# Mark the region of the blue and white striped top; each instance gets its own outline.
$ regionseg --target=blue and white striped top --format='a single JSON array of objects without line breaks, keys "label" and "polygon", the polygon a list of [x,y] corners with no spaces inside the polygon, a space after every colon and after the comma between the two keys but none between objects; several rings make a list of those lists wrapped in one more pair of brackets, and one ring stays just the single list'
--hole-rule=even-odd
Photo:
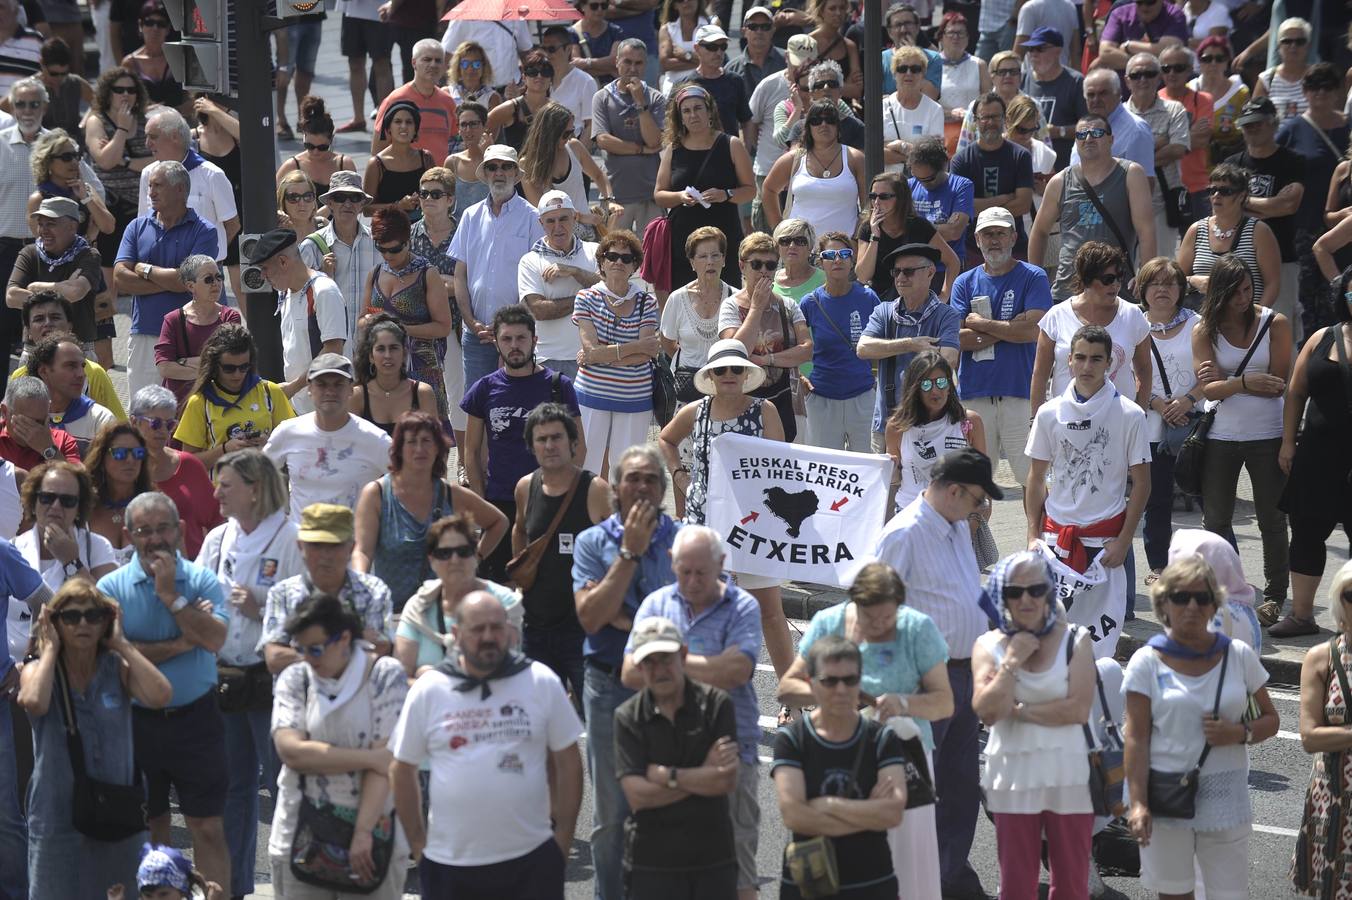
[{"label": "blue and white striped top", "polygon": [[[580,367],[574,385],[579,406],[614,412],[633,413],[652,410],[652,365],[648,360],[636,365],[584,365]],[[656,333],[659,313],[658,305],[654,296],[634,284],[630,290],[635,302],[629,314],[621,318],[607,300],[616,296],[600,285],[577,292],[572,320],[575,324],[590,323],[595,329],[599,344],[621,344],[638,340],[643,329]]]}]

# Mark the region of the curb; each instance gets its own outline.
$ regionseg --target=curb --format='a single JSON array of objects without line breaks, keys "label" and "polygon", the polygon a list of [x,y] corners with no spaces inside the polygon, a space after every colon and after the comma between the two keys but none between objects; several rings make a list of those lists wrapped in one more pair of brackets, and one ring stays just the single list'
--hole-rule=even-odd
[{"label": "curb", "polygon": [[[807,621],[816,613],[846,600],[848,595],[844,589],[830,586],[793,583],[785,583],[782,588],[783,607],[787,617]],[[1271,684],[1293,687],[1299,687],[1303,652],[1300,648],[1295,648],[1302,658],[1293,659],[1273,654],[1269,647],[1260,659],[1269,675]],[[1160,632],[1159,625],[1138,616],[1120,635],[1115,656],[1120,662],[1126,662],[1154,634]]]}]

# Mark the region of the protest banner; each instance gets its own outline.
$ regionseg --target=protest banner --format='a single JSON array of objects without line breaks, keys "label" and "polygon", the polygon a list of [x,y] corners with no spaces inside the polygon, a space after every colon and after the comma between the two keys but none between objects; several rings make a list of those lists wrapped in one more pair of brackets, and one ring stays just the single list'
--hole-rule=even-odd
[{"label": "protest banner", "polygon": [[1046,543],[1038,541],[1037,550],[1049,564],[1055,575],[1057,595],[1067,610],[1067,620],[1086,629],[1092,638],[1095,659],[1113,657],[1125,616],[1127,587],[1125,571],[1121,566],[1106,570],[1096,558],[1083,573],[1077,572],[1057,558],[1054,551]]},{"label": "protest banner", "polygon": [[803,446],[727,432],[711,442],[706,523],[723,535],[728,553],[725,565],[729,571],[837,586],[845,584],[870,556],[881,528],[893,463],[888,457]]}]

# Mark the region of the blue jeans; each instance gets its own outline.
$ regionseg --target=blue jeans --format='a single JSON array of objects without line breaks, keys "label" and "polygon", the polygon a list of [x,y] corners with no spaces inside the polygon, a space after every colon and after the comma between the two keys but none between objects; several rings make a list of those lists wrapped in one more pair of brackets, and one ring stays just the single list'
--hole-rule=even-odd
[{"label": "blue jeans", "polygon": [[13,725],[7,703],[0,711],[0,897],[4,900],[23,900],[28,896],[27,845],[27,831],[26,822],[20,811]]},{"label": "blue jeans", "polygon": [[564,683],[566,689],[571,688],[575,697],[581,699],[584,694],[585,670],[582,653],[585,634],[580,625],[574,622],[551,627],[525,626],[522,651],[527,657],[547,665]]},{"label": "blue jeans", "polygon": [[478,337],[466,330],[462,343],[464,386],[467,392],[477,380],[495,371],[500,365],[499,353],[495,344],[486,344],[481,342]]},{"label": "blue jeans", "polygon": [[276,800],[278,764],[270,735],[270,710],[257,710],[223,714],[228,784],[224,815],[224,825],[231,864],[232,894],[236,896],[248,895],[254,891],[259,806],[260,766],[264,785]]},{"label": "blue jeans", "polygon": [[936,829],[938,840],[942,883],[945,893],[971,891],[979,885],[979,878],[968,862],[980,807],[979,722],[972,708],[973,678],[969,659],[949,661],[947,669],[954,700],[954,714],[949,718],[933,722],[935,787],[938,797],[936,805]]},{"label": "blue jeans", "polygon": [[592,851],[596,900],[623,900],[624,823],[630,811],[616,774],[614,742],[614,714],[619,705],[635,693],[621,685],[617,674],[610,674],[592,664],[585,667],[583,701],[587,731],[587,757],[589,776],[593,789],[593,828],[590,841]]}]

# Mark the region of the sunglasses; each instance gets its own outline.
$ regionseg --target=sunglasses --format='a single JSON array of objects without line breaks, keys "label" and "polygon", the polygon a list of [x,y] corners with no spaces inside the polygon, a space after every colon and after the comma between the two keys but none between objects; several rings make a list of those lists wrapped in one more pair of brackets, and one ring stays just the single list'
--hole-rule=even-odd
[{"label": "sunglasses", "polygon": [[817,679],[822,686],[829,689],[833,689],[838,685],[842,684],[848,687],[856,687],[860,682],[862,677],[858,674],[843,676],[819,676]]},{"label": "sunglasses", "polygon": [[896,74],[921,74],[925,71],[926,67],[921,65],[912,64],[910,65],[898,65],[895,69]]},{"label": "sunglasses", "polygon": [[451,195],[445,191],[440,189],[420,189],[418,192],[419,197],[424,200],[439,200]]},{"label": "sunglasses", "polygon": [[1207,192],[1212,196],[1217,196],[1230,197],[1240,193],[1239,189],[1230,186],[1212,185],[1207,188]]},{"label": "sunglasses", "polygon": [[334,194],[326,198],[326,203],[331,204],[359,204],[365,202],[365,197],[357,194]]},{"label": "sunglasses", "polygon": [[1100,127],[1088,128],[1090,129],[1078,130],[1074,133],[1077,140],[1098,139],[1105,137],[1107,133],[1106,129]]},{"label": "sunglasses", "polygon": [[552,78],[554,74],[553,67],[528,67],[522,71],[525,77],[547,77]]},{"label": "sunglasses", "polygon": [[762,259],[750,259],[744,261],[744,265],[750,270],[759,272],[764,271],[773,272],[777,266],[777,261],[773,261]]},{"label": "sunglasses", "polygon": [[1167,596],[1172,605],[1185,606],[1191,601],[1200,607],[1211,606],[1214,602],[1214,595],[1209,591],[1170,591]]},{"label": "sunglasses", "polygon": [[619,262],[628,265],[636,262],[636,256],[631,253],[620,253],[613,251],[608,251],[602,254],[605,260],[611,262]]},{"label": "sunglasses", "polygon": [[541,45],[541,50],[547,54],[552,54],[564,49],[567,45],[560,44],[558,45]]},{"label": "sunglasses", "polygon": [[712,52],[725,53],[728,47],[728,44],[724,42],[719,42],[717,43],[704,43],[697,45],[704,49]]},{"label": "sunglasses", "polygon": [[479,70],[483,68],[484,62],[481,60],[461,60],[458,67],[462,70]]},{"label": "sunglasses", "polygon": [[164,418],[138,415],[133,417],[137,421],[150,427],[152,431],[172,430],[178,420],[171,418]]},{"label": "sunglasses", "polygon": [[383,246],[377,245],[377,249],[380,254],[384,256],[389,256],[396,255],[404,251],[407,246],[407,242],[401,242],[390,246]]},{"label": "sunglasses", "polygon": [[478,128],[483,127],[484,123],[480,120],[475,119],[471,120],[461,120],[459,123],[460,130],[464,130],[472,128]]},{"label": "sunglasses", "polygon": [[830,249],[821,251],[819,255],[823,260],[830,261],[840,260],[847,261],[854,257],[854,251],[849,248],[842,248],[840,249]]},{"label": "sunglasses", "polygon": [[870,192],[867,196],[871,202],[876,202],[882,200],[893,200],[896,198],[896,194],[892,192]]},{"label": "sunglasses", "polygon": [[517,164],[512,162],[505,162],[503,163],[484,163],[484,170],[489,173],[506,172],[513,172],[517,170]]},{"label": "sunglasses", "polygon": [[709,370],[710,374],[716,377],[722,377],[731,374],[742,374],[744,370],[740,367],[734,366],[719,366]]},{"label": "sunglasses", "polygon": [[1016,77],[1021,74],[1021,70],[1017,68],[1006,68],[1002,69],[998,69],[992,73],[997,77]]},{"label": "sunglasses", "polygon": [[768,23],[753,23],[751,24],[745,24],[741,27],[743,31],[754,32],[768,32],[773,30],[773,25]]},{"label": "sunglasses", "polygon": [[109,449],[109,454],[111,458],[117,461],[125,461],[129,456],[138,461],[146,459],[147,453],[146,448],[139,447],[114,447]]},{"label": "sunglasses", "polygon": [[36,110],[40,109],[44,105],[43,101],[39,101],[35,100],[31,101],[21,101],[17,100],[13,102],[13,106],[17,109]]},{"label": "sunglasses", "polygon": [[70,626],[78,626],[82,620],[91,625],[99,625],[105,623],[110,616],[110,610],[104,607],[94,607],[82,609],[64,609],[54,613],[54,617],[63,624]]},{"label": "sunglasses", "polygon": [[69,163],[78,160],[80,155],[77,151],[67,151],[62,153],[52,154],[51,159]]},{"label": "sunglasses", "polygon": [[816,115],[808,117],[807,124],[811,127],[816,127],[826,124],[835,125],[839,125],[839,120],[836,116]]},{"label": "sunglasses", "polygon": [[919,382],[919,386],[922,391],[927,392],[933,389],[946,390],[951,386],[948,377],[940,377],[936,379],[925,378]]},{"label": "sunglasses", "polygon": [[316,659],[320,658],[328,647],[338,642],[345,632],[339,631],[327,638],[323,643],[310,645],[301,645],[293,641],[290,645],[293,650],[312,659]]},{"label": "sunglasses", "polygon": [[39,491],[36,496],[37,502],[43,506],[50,506],[59,501],[61,506],[66,509],[73,509],[78,506],[80,499],[78,495],[71,495],[48,491]]},{"label": "sunglasses", "polygon": [[840,80],[831,79],[829,80],[819,81],[812,85],[812,90],[836,89],[840,87]]},{"label": "sunglasses", "polygon": [[777,242],[780,247],[788,247],[793,246],[806,247],[808,244],[808,239],[801,234],[796,236],[787,236],[779,238]]},{"label": "sunglasses", "polygon": [[112,93],[122,95],[133,95],[138,93],[137,88],[133,85],[115,86],[110,89]]},{"label": "sunglasses", "polygon": [[1308,38],[1301,37],[1297,38],[1284,38],[1279,40],[1279,44],[1285,46],[1306,46],[1309,42]]},{"label": "sunglasses", "polygon": [[1223,55],[1206,55],[1199,57],[1200,62],[1205,63],[1226,63],[1229,61],[1227,56]]},{"label": "sunglasses", "polygon": [[1348,603],[1352,604],[1352,590],[1344,590],[1341,595],[1341,598],[1344,603]]},{"label": "sunglasses", "polygon": [[907,267],[898,266],[891,269],[891,273],[894,278],[899,277],[911,278],[917,273],[931,268],[930,264],[924,264],[919,266]]},{"label": "sunglasses", "polygon": [[161,19],[143,19],[140,24],[144,27],[169,29],[171,23],[167,20]]},{"label": "sunglasses", "polygon": [[1161,71],[1165,74],[1179,74],[1191,71],[1191,66],[1187,64],[1161,64]]},{"label": "sunglasses", "polygon": [[1043,583],[1029,585],[1002,585],[1002,598],[1006,601],[1016,600],[1025,594],[1035,599],[1043,598],[1049,592],[1049,584]]},{"label": "sunglasses", "polygon": [[221,362],[219,365],[222,374],[235,374],[246,373],[254,367],[252,363],[233,364]]},{"label": "sunglasses", "polygon": [[1096,280],[1105,285],[1117,284],[1120,278],[1120,274],[1116,272],[1111,272],[1109,273],[1104,273],[1095,277]]},{"label": "sunglasses", "polygon": [[1013,131],[1022,135],[1030,135],[1034,133],[1038,130],[1038,126],[1014,126]]},{"label": "sunglasses", "polygon": [[465,559],[475,556],[476,550],[473,546],[467,544],[455,546],[440,546],[429,549],[429,556],[440,561],[447,561],[454,557]]},{"label": "sunglasses", "polygon": [[1128,79],[1132,81],[1138,81],[1153,78],[1159,76],[1161,70],[1139,70],[1128,74]]},{"label": "sunglasses", "polygon": [[329,143],[313,144],[306,142],[302,144],[305,150],[315,152],[325,152],[329,150],[332,145]]},{"label": "sunglasses", "polygon": [[284,192],[284,200],[291,203],[308,202],[313,202],[315,199],[315,194],[312,190],[301,193]]}]

